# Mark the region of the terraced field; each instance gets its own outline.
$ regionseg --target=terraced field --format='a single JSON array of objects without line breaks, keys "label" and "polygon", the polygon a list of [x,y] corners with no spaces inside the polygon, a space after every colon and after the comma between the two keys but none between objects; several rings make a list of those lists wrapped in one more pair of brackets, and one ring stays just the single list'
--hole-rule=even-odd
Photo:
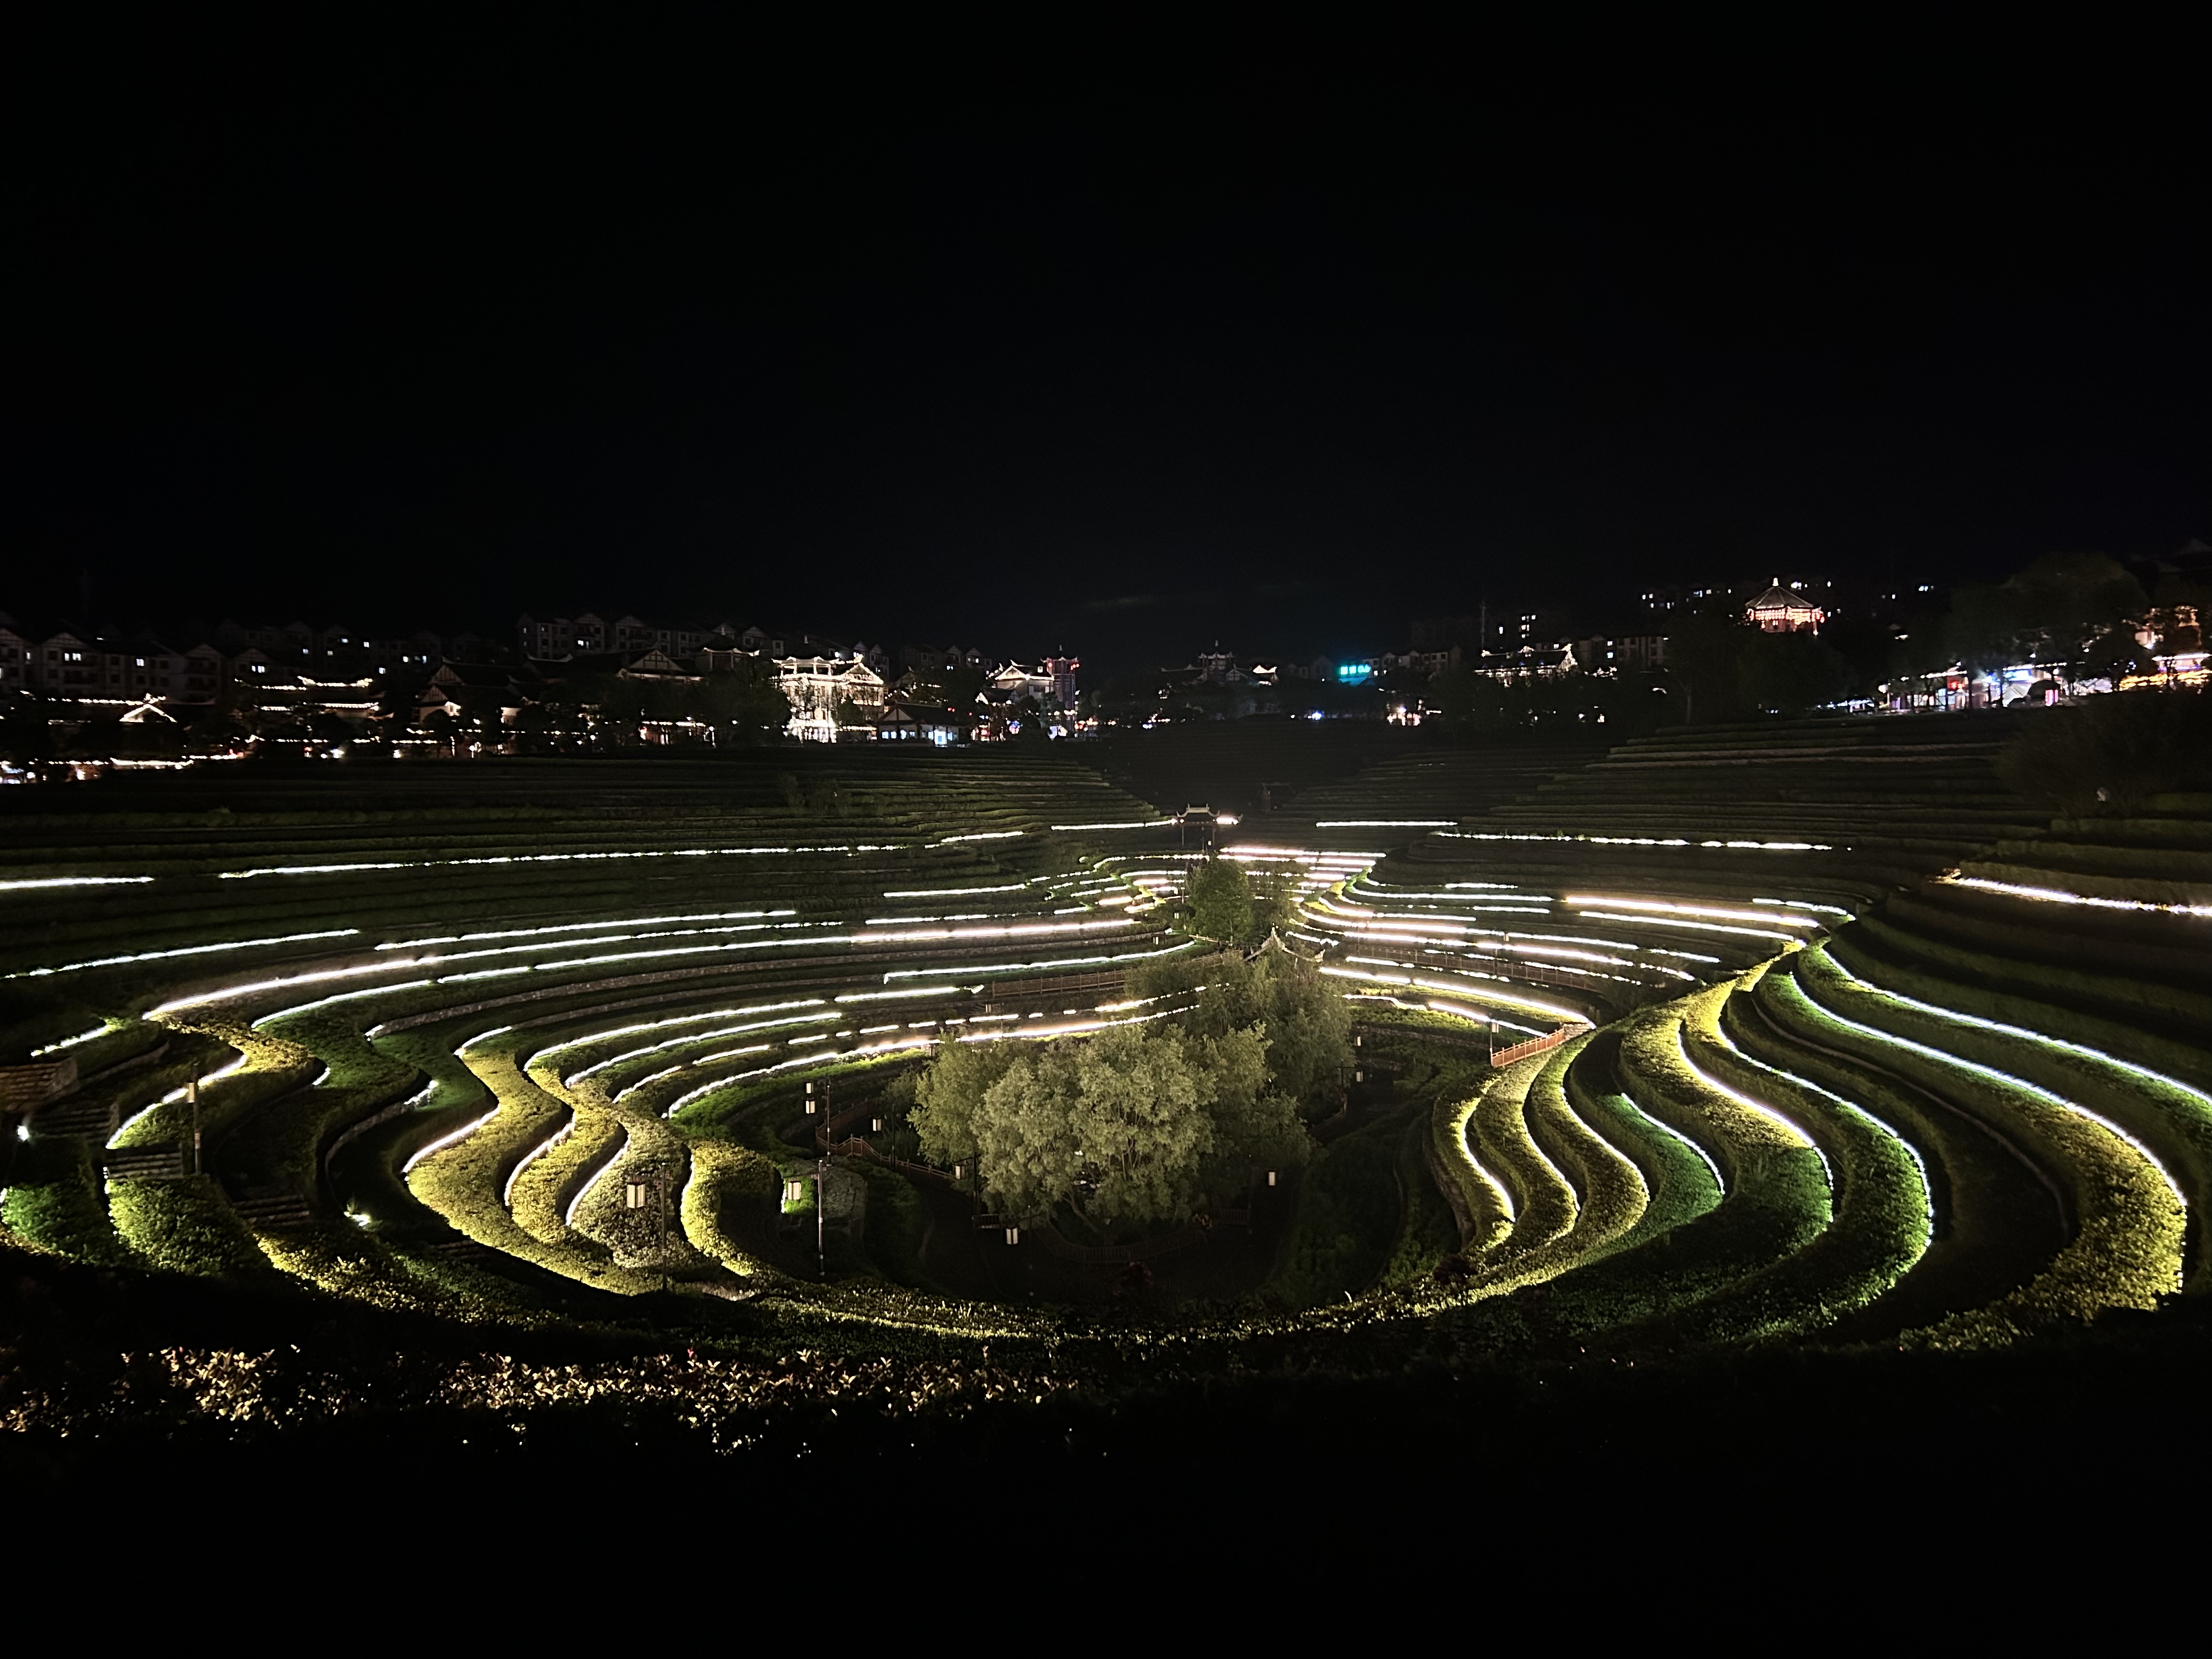
[{"label": "terraced field", "polygon": [[[1352,1000],[1362,1056],[1310,1169],[1160,1270],[1176,1296],[1119,1297],[1115,1264],[975,1227],[974,1171],[917,1165],[884,1087],[947,1042],[1046,1041],[1175,1012],[1133,999],[1123,975],[1202,948],[1174,925],[1191,860],[1159,809],[1052,755],[777,757],[715,768],[484,767],[455,786],[230,785],[221,797],[103,796],[96,811],[0,819],[0,968],[14,1122],[0,1219],[13,1248],[306,1310],[342,1305],[465,1332],[489,1356],[520,1334],[609,1333],[708,1371],[636,1360],[514,1397],[628,1387],[673,1398],[744,1389],[773,1356],[789,1387],[835,1398],[866,1365],[899,1398],[1046,1392],[1175,1365],[1196,1373],[1263,1355],[1377,1370],[1424,1354],[1654,1356],[1753,1343],[1976,1348],[2212,1286],[2200,1216],[2212,1165],[2212,799],[2166,797],[2153,816],[2050,823],[1994,781],[2001,720],[1929,719],[1717,728],[1589,752],[1443,750],[1399,757],[1224,836],[1228,857],[1292,878],[1299,898],[1284,939]],[[788,1382],[793,1352],[843,1380]]]}]

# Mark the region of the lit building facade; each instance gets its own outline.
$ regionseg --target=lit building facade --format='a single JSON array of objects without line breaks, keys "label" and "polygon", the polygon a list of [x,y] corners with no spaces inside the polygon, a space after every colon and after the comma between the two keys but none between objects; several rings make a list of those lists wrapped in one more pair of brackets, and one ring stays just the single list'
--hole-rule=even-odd
[{"label": "lit building facade", "polygon": [[1793,587],[1782,586],[1778,580],[1746,605],[1746,618],[1752,624],[1766,632],[1816,632],[1825,619],[1824,609]]},{"label": "lit building facade", "polygon": [[872,715],[886,707],[887,688],[884,678],[864,660],[843,656],[794,656],[776,661],[777,684],[793,711],[786,729],[791,735],[807,741],[835,742],[838,737],[837,710],[846,705]]}]

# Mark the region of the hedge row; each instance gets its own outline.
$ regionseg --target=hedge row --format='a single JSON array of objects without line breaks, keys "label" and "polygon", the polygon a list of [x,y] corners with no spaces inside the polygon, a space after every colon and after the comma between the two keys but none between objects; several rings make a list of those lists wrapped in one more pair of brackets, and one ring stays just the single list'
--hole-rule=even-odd
[{"label": "hedge row", "polygon": [[1580,1211],[1576,1194],[1560,1171],[1542,1153],[1529,1133],[1523,1107],[1531,1086],[1553,1058],[1548,1054],[1531,1056],[1502,1070],[1476,1101],[1469,1126],[1480,1164],[1511,1193],[1515,1213],[1510,1233],[1481,1258],[1483,1265],[1523,1255],[1561,1238],[1575,1224]]},{"label": "hedge row", "polygon": [[419,1163],[409,1175],[409,1184],[418,1197],[465,1236],[490,1249],[544,1267],[597,1289],[635,1295],[664,1287],[660,1276],[635,1273],[606,1262],[580,1240],[550,1245],[523,1230],[501,1202],[507,1176],[520,1159],[553,1133],[568,1111],[522,1074],[514,1055],[527,1041],[514,1034],[471,1045],[464,1059],[497,1103],[481,1126]]},{"label": "hedge row", "polygon": [[1802,1036],[1894,1072],[1994,1126],[2014,1144],[2024,1144],[2069,1194],[2076,1219],[2075,1234],[2045,1271],[1987,1308],[1956,1315],[1910,1337],[1938,1347],[2000,1344],[2059,1319],[2090,1317],[2105,1307],[2148,1308],[2179,1285],[2186,1211],[2154,1165],[2112,1132],[2023,1085],[1990,1077],[1942,1054],[1928,1052],[1860,1017],[1884,1013],[1881,1000],[1806,975],[1802,959],[1794,978],[1802,1000],[1778,996],[1765,1005]]},{"label": "hedge row", "polygon": [[1462,1233],[1462,1250],[1479,1260],[1502,1245],[1515,1230],[1510,1196],[1477,1161],[1471,1142],[1471,1121],[1486,1093],[1511,1085],[1511,1073],[1522,1071],[1520,1086],[1526,1087],[1526,1074],[1540,1065],[1540,1057],[1531,1057],[1489,1079],[1482,1090],[1471,1092],[1447,1091],[1438,1095],[1430,1111],[1430,1133],[1433,1162]]},{"label": "hedge row", "polygon": [[[1880,916],[1869,916],[1851,933],[1830,943],[1830,952],[1838,961],[1890,989],[1984,1018],[2016,1024],[2093,1048],[2121,1054],[2206,1090],[2212,1090],[2212,1047],[2192,1044],[2083,1009],[2079,1003],[2091,998],[2108,1007],[2126,1007],[2130,1000],[2146,1014],[2190,1016],[2192,1004],[2175,1001],[2170,988],[2022,959],[2017,953],[1996,954],[1939,940]],[[2212,1020],[2197,1028],[2212,1032]]]},{"label": "hedge row", "polygon": [[[244,1061],[240,1070],[220,1079],[207,1073],[198,1091],[204,1145],[227,1133],[260,1107],[301,1086],[323,1069],[313,1053],[300,1045],[221,1018],[204,1018],[177,1022],[172,1028],[211,1039],[235,1052]],[[186,1099],[164,1100],[161,1097],[183,1088],[189,1062],[174,1062],[145,1076],[139,1086],[143,1095],[160,1091],[146,1110],[123,1125],[112,1141],[117,1148],[172,1147],[189,1140],[192,1118],[191,1103]]]},{"label": "hedge row", "polygon": [[[1872,997],[1858,1006],[1879,1009],[1882,1027],[2028,1082],[2106,1117],[2146,1146],[2195,1205],[2212,1201],[2212,1097],[2177,1079],[2159,1074],[2145,1063],[2147,1044],[2138,1036],[2125,1043],[2122,1057],[2054,1036],[2026,1024],[1996,1031],[1955,1010],[1939,1007],[1927,998],[1939,988],[1921,984],[1919,998],[1863,952],[1846,957],[1829,949],[1814,953],[1802,971],[1808,983],[1831,988],[1844,1003]],[[2204,1288],[2211,1243],[2199,1231],[2191,1279]]]},{"label": "hedge row", "polygon": [[742,1279],[771,1284],[785,1277],[748,1249],[730,1229],[728,1216],[733,1206],[755,1206],[764,1212],[780,1198],[781,1177],[776,1165],[760,1152],[725,1140],[696,1140],[690,1145],[690,1174],[683,1190],[679,1212],[685,1238],[702,1255]]},{"label": "hedge row", "polygon": [[[1683,1042],[1692,1060],[1718,1083],[1771,1106],[1801,1127],[1825,1155],[1832,1181],[1832,1224],[1784,1261],[1705,1301],[1686,1325],[1697,1335],[1764,1336],[1815,1328],[1856,1310],[1894,1285],[1925,1252],[1932,1234],[1931,1199],[1920,1163],[1898,1133],[1857,1105],[1745,1054],[1699,1019],[1686,1022]],[[1764,969],[1746,975],[1727,1000],[1731,1004],[1747,996]]]},{"label": "hedge row", "polygon": [[1696,1219],[1717,1206],[1725,1194],[1705,1158],[1681,1137],[1646,1115],[1618,1086],[1612,1063],[1620,1042],[1616,1032],[1600,1031],[1577,1052],[1563,1080],[1565,1094],[1578,1118],[1633,1165],[1648,1194],[1643,1214],[1612,1249],[1627,1249]]},{"label": "hedge row", "polygon": [[1586,1033],[1555,1049],[1528,1091],[1523,1113],[1534,1141],[1571,1183],[1579,1199],[1579,1216],[1567,1242],[1579,1260],[1624,1239],[1644,1216],[1650,1193],[1635,1163],[1621,1153],[1579,1113],[1566,1092],[1566,1078],[1593,1038]]}]

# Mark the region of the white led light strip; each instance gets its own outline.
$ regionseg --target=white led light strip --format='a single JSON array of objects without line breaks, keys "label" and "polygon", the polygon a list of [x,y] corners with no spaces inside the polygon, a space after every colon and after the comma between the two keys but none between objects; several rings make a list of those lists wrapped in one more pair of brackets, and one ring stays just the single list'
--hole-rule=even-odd
[{"label": "white led light strip", "polygon": [[1936,878],[1949,884],[2033,901],[2127,911],[2166,913],[2202,917],[2212,915],[2212,904],[2171,903],[2110,898],[2078,894],[2063,890],[2006,883],[1985,878],[1948,875]]},{"label": "white led light strip", "polygon": [[218,943],[110,957],[21,971],[3,976],[8,978],[44,976],[101,967],[180,957],[276,945],[348,937],[357,934],[361,930],[352,927],[262,938],[228,943]]},{"label": "white led light strip", "polygon": [[150,883],[156,878],[149,876],[110,877],[68,877],[0,881],[0,892],[6,892],[59,888],[115,884],[139,884]]},{"label": "white led light strip", "polygon": [[865,844],[716,848],[489,856],[441,860],[380,861],[307,866],[262,866],[217,873],[222,879],[245,879],[272,875],[291,876],[447,867],[532,865],[543,863],[823,854],[852,854],[902,850],[897,844]]}]

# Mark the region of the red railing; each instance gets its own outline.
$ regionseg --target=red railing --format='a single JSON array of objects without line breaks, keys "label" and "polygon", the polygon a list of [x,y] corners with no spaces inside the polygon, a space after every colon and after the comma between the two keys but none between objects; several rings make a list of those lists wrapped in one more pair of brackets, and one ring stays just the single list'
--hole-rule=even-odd
[{"label": "red railing", "polygon": [[1489,1062],[1492,1067],[1504,1067],[1530,1056],[1549,1051],[1577,1035],[1591,1029],[1588,1024],[1578,1022],[1562,1026],[1547,1034],[1492,1053]]}]

